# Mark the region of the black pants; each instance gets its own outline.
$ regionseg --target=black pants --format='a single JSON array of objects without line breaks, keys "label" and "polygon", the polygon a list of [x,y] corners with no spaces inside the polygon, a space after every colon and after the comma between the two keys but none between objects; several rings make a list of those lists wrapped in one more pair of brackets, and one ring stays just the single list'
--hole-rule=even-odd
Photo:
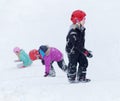
[{"label": "black pants", "polygon": [[[67,71],[67,64],[66,66],[65,62],[63,58],[62,60],[57,62],[57,63],[59,67],[60,68],[62,69],[60,70]],[[54,68],[52,65],[54,61],[51,63],[51,68]]]},{"label": "black pants", "polygon": [[67,69],[67,65],[65,63],[64,59],[60,60],[62,61],[57,62],[58,66],[64,71],[68,70]]},{"label": "black pants", "polygon": [[77,75],[80,79],[83,75],[85,78],[86,74],[86,69],[88,66],[88,61],[86,57],[87,56],[83,56],[85,55],[81,53],[78,53],[74,54],[69,54],[68,57],[69,61],[68,66],[68,73],[67,74],[68,78],[70,78],[75,79]]}]

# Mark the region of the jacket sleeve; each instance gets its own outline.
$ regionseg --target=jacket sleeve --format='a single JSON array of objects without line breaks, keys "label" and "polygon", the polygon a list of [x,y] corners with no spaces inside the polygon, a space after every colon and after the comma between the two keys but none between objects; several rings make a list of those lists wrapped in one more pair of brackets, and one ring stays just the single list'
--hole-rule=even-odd
[{"label": "jacket sleeve", "polygon": [[51,64],[49,63],[51,63],[50,58],[44,58],[45,68],[45,73],[49,73]]},{"label": "jacket sleeve", "polygon": [[73,49],[75,45],[76,41],[76,32],[70,32],[72,33],[68,34],[66,41],[67,40],[66,48],[66,52],[69,53],[73,52]]}]

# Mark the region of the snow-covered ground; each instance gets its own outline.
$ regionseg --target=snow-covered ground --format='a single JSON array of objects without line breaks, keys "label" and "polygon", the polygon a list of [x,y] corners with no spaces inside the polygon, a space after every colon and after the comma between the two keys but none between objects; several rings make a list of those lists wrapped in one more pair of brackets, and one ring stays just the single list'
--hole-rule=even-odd
[{"label": "snow-covered ground", "polygon": [[[0,0],[0,52],[0,101],[120,101],[120,67],[119,63],[120,59],[120,39],[119,41],[120,33],[119,27],[120,19],[119,7],[120,1],[118,0],[74,0],[69,1],[63,0]],[[59,49],[63,52],[66,63],[68,63],[67,57],[65,51],[65,39],[71,23],[70,18],[72,11],[77,9],[82,9],[87,13],[86,26],[86,48],[93,51],[94,58],[89,59],[88,75],[87,76],[93,80],[89,83],[70,84],[67,80],[66,74],[61,71],[58,67],[56,63],[54,63],[55,71],[56,69],[57,76],[53,78],[47,77],[48,78],[43,77],[44,73],[44,67],[39,60],[35,61],[32,66],[27,68],[21,69],[17,68],[18,63],[14,63],[14,60],[18,58],[16,56],[13,52],[13,47],[18,46],[22,48],[28,53],[30,50],[35,48],[38,49],[40,45],[45,44],[55,47]]]}]

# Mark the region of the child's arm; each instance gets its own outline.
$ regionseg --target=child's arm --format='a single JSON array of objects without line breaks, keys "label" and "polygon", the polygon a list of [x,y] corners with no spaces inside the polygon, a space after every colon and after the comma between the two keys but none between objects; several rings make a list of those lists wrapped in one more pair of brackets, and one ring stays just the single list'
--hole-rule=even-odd
[{"label": "child's arm", "polygon": [[20,54],[17,54],[18,60],[14,60],[14,62],[20,62],[21,61],[20,58]]},{"label": "child's arm", "polygon": [[47,58],[44,60],[45,66],[45,73],[44,77],[47,77],[49,74],[50,69],[51,65],[50,62],[51,64],[50,59],[51,58]]}]

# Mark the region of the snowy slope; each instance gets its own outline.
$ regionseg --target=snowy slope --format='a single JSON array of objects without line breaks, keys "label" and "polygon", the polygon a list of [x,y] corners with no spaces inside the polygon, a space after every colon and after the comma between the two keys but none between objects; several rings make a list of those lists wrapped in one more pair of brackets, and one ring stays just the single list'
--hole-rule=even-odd
[{"label": "snowy slope", "polygon": [[[60,0],[0,0],[0,51],[1,49],[0,56],[0,101],[80,101],[120,101],[120,70],[119,66],[120,56],[120,43],[119,36],[120,31],[119,29],[120,17],[119,8],[120,1],[118,0],[83,0],[70,1]],[[64,49],[65,47],[65,39],[71,23],[70,18],[71,12],[76,9],[80,9],[84,10],[87,14],[86,25],[86,48],[92,50],[94,55],[93,59],[89,59],[89,63],[88,72],[87,76],[93,80],[89,83],[85,84],[70,84],[67,80],[66,74],[61,71],[55,62],[54,66],[57,74],[57,76],[53,78],[47,77],[49,78],[43,78],[44,72],[44,67],[39,60],[34,62],[32,66],[27,68],[21,69],[17,69],[17,63],[13,62],[17,58],[13,52],[13,48],[16,46],[23,48],[27,52],[34,48],[38,49],[41,44],[47,44],[58,48],[63,52],[66,63],[68,63],[67,57]]]}]

